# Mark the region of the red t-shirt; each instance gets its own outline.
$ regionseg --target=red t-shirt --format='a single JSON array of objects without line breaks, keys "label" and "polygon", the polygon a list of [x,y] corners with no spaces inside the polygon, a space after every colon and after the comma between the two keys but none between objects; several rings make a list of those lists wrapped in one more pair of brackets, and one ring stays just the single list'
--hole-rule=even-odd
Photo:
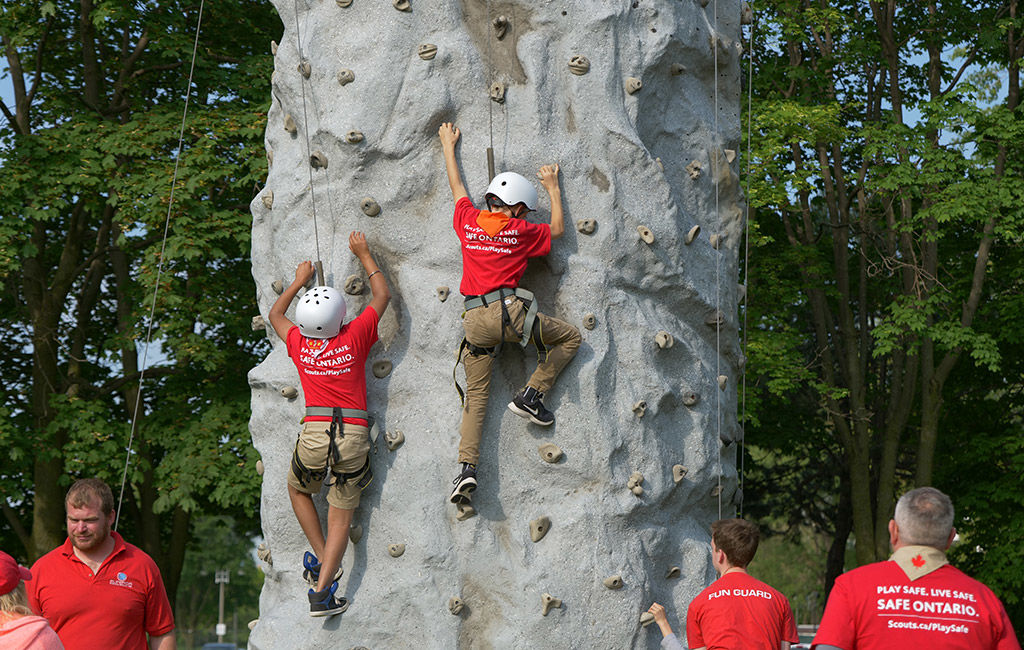
[{"label": "red t-shirt", "polygon": [[480,212],[467,197],[461,197],[456,204],[453,221],[453,226],[461,243],[463,263],[463,273],[460,290],[464,296],[482,295],[500,288],[516,288],[525,271],[528,258],[546,255],[551,249],[551,233],[549,225],[532,223],[518,218],[511,218],[505,227],[492,238],[476,223]]},{"label": "red t-shirt", "polygon": [[948,564],[912,581],[894,560],[867,565],[850,571],[838,577],[829,596],[821,623],[813,643],[831,645],[848,650],[869,650],[877,648],[926,648],[930,650],[1019,650],[1020,646],[1002,604],[989,588]]},{"label": "red t-shirt", "polygon": [[42,557],[31,567],[32,579],[26,583],[30,605],[33,610],[48,619],[67,650],[144,650],[147,646],[147,636],[160,636],[170,632],[176,627],[160,572],[155,563],[148,555],[113,532],[115,549],[103,562],[95,575],[74,553],[70,539]]},{"label": "red t-shirt", "polygon": [[[358,317],[343,326],[335,337],[328,339],[316,339],[303,336],[296,325],[289,329],[286,342],[289,355],[297,367],[307,406],[339,407],[366,410],[367,402],[366,391],[365,363],[370,349],[378,339],[377,326],[379,318],[374,309],[368,306]],[[306,421],[330,421],[331,417],[307,416]],[[365,425],[366,421],[362,419],[345,418],[346,422]]]},{"label": "red t-shirt", "polygon": [[779,650],[782,641],[798,642],[796,626],[789,603],[785,596],[770,586],[744,573],[735,572],[725,574],[700,593],[689,605],[686,626],[687,645],[691,648],[705,647],[709,650],[747,650],[752,649]]}]

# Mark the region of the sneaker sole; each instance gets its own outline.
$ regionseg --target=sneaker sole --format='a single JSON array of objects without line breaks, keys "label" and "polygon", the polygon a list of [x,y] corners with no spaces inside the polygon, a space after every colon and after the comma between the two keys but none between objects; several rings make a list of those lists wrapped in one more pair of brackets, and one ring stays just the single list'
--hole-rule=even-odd
[{"label": "sneaker sole", "polygon": [[310,617],[325,617],[343,613],[348,609],[349,603],[345,601],[345,604],[340,607],[331,609],[314,611],[310,611]]},{"label": "sneaker sole", "polygon": [[450,495],[449,500],[452,503],[457,505],[461,503],[467,504],[471,502],[471,496],[477,487],[475,483],[464,487],[462,489],[455,491]]},{"label": "sneaker sole", "polygon": [[[315,589],[319,579],[319,575],[313,576],[306,568],[303,573],[303,577],[309,586]],[[335,582],[341,579],[343,572],[343,568],[339,567],[334,578]]]},{"label": "sneaker sole", "polygon": [[528,419],[532,422],[540,426],[551,426],[555,421],[545,422],[537,419],[533,413],[517,406],[513,401],[508,404],[508,409],[516,415],[525,419]]}]

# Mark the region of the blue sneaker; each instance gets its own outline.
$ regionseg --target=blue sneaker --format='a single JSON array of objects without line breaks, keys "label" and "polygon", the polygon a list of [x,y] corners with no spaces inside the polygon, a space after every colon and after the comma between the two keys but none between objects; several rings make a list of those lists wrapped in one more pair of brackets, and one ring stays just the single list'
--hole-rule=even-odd
[{"label": "blue sneaker", "polygon": [[[303,577],[310,586],[315,588],[318,582],[320,574],[321,563],[317,557],[312,553],[308,551],[304,553],[303,562]],[[339,565],[334,577],[334,581],[339,580],[343,573],[343,568]]]},{"label": "blue sneaker", "polygon": [[314,617],[320,617],[331,616],[342,613],[347,610],[349,604],[347,599],[337,597],[336,592],[339,584],[335,581],[327,588],[319,592],[309,589],[308,593],[308,597],[310,604],[310,615]]}]

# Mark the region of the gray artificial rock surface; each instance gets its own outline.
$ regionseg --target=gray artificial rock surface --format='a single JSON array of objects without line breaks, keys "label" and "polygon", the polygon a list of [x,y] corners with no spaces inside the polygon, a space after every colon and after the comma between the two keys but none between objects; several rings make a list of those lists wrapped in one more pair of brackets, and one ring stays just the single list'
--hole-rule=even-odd
[{"label": "gray artificial rock surface", "polygon": [[[640,614],[657,599],[679,629],[688,603],[712,578],[707,546],[709,521],[734,512],[737,380],[740,358],[737,336],[737,254],[742,233],[742,199],[738,182],[741,6],[739,0],[578,0],[574,2],[411,0],[405,12],[385,0],[274,0],[285,29],[276,53],[266,143],[270,166],[265,189],[253,202],[253,273],[263,317],[300,260],[320,258],[329,284],[340,288],[363,271],[346,246],[350,230],[363,230],[394,294],[369,362],[390,361],[393,369],[381,379],[367,369],[369,402],[382,432],[403,431],[405,442],[389,452],[382,435],[372,459],[376,476],[354,518],[363,535],[345,554],[341,591],[352,601],[348,613],[325,620],[309,617],[300,561],[307,545],[289,505],[284,483],[304,401],[281,393],[299,382],[283,345],[270,330],[274,350],[252,373],[252,438],[265,466],[261,506],[264,536],[272,557],[250,646],[262,650],[298,648],[657,648],[660,633],[639,627]],[[536,293],[544,311],[579,325],[584,344],[546,399],[558,420],[549,430],[531,425],[504,409],[536,361],[508,345],[494,373],[473,516],[460,520],[447,498],[456,469],[460,406],[451,379],[454,352],[461,338],[460,256],[437,131],[442,121],[454,121],[463,131],[458,153],[468,189],[479,207],[488,179],[486,151],[492,138],[497,171],[516,170],[530,178],[542,164],[559,162],[567,231],[546,258],[532,262],[522,284]],[[350,317],[370,300],[367,288],[348,297]],[[533,543],[530,521],[548,517],[549,532]],[[564,454],[552,464],[537,449],[554,442]],[[563,602],[544,616],[543,593]],[[549,219],[546,195],[541,191],[540,220]],[[654,341],[660,330],[671,334],[671,347]],[[608,576],[620,576],[622,588],[605,588]],[[506,17],[501,40],[491,20]],[[464,605],[455,615],[448,605],[453,597]],[[393,558],[388,549],[400,543],[405,552]],[[685,243],[696,224],[701,234]]]}]

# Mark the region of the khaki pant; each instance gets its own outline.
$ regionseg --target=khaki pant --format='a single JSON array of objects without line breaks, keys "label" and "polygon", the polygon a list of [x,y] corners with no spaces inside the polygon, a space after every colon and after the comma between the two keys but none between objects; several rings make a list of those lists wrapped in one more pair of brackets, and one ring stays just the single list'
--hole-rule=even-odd
[{"label": "khaki pant", "polygon": [[[295,452],[302,464],[314,474],[327,471],[330,455],[330,422],[322,421],[305,422],[296,443]],[[343,422],[342,430],[336,433],[334,442],[340,459],[333,467],[334,472],[351,473],[360,470],[365,464],[370,447],[368,427]],[[347,481],[342,485],[332,484],[327,495],[327,501],[330,506],[343,509],[353,509],[358,506],[362,490],[357,486],[362,474]],[[307,481],[305,486],[301,485],[293,470],[288,472],[288,485],[303,493],[316,494],[320,491],[324,478]]]},{"label": "khaki pant", "polygon": [[[459,462],[477,464],[489,393],[493,358],[488,354],[472,355],[467,348],[460,357],[466,372],[466,395],[460,430]],[[562,370],[576,354],[582,338],[577,328],[561,320],[537,313],[540,341],[546,350],[526,385],[542,393],[549,391]],[[471,344],[481,347],[492,347],[500,343],[502,335],[501,301],[467,311],[464,318],[465,337]],[[524,303],[516,297],[505,298],[510,324],[504,328],[504,345],[501,349],[518,348],[525,319]],[[537,343],[531,336],[531,343]]]}]

